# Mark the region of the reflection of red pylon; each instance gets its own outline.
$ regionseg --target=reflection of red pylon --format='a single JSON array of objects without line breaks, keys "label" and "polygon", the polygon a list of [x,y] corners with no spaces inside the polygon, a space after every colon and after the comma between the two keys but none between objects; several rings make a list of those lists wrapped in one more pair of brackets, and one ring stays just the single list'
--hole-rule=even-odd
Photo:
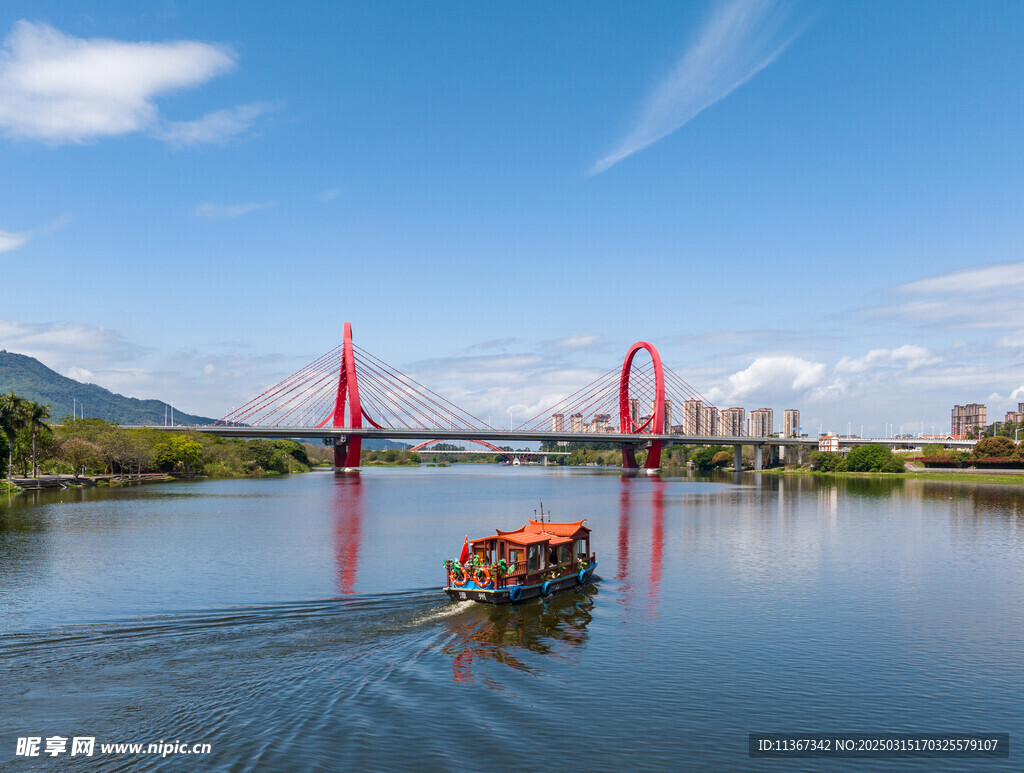
[{"label": "reflection of red pylon", "polygon": [[650,567],[650,602],[651,614],[657,608],[663,569],[664,539],[664,483],[659,479],[656,483],[656,487],[653,493],[652,508],[652,541]]},{"label": "reflection of red pylon", "polygon": [[340,594],[347,595],[354,593],[355,589],[361,542],[361,526],[363,518],[363,493],[359,476],[339,476],[335,493],[337,497],[334,518],[335,544],[335,558],[337,578],[337,587]]}]

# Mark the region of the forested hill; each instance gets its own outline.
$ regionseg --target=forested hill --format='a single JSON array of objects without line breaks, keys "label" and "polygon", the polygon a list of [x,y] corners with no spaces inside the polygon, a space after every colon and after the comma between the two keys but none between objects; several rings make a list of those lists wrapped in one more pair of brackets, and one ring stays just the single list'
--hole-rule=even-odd
[{"label": "forested hill", "polygon": [[[141,400],[120,395],[94,384],[85,384],[59,374],[32,357],[0,350],[0,394],[6,394],[12,391],[21,397],[49,406],[52,419],[57,420],[71,413],[76,400],[79,405],[84,404],[85,417],[95,417],[125,425],[163,425],[169,405],[156,399]],[[214,419],[186,414],[175,409],[174,418],[175,424],[210,424]]]}]

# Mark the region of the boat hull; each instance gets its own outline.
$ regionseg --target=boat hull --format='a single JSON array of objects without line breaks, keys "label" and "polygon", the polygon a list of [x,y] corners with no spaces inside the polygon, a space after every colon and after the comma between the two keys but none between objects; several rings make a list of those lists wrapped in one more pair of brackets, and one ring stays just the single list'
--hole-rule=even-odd
[{"label": "boat hull", "polygon": [[471,580],[463,586],[448,586],[443,589],[453,601],[465,601],[470,600],[482,603],[499,604],[517,603],[589,583],[593,581],[596,562],[588,568],[555,580],[545,581],[528,585],[519,585],[494,589],[493,587],[480,588]]}]

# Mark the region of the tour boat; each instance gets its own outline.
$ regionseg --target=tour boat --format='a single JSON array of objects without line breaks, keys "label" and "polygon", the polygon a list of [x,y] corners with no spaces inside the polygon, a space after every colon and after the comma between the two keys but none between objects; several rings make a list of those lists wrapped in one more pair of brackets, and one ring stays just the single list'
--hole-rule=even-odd
[{"label": "tour boat", "polygon": [[515,531],[496,531],[495,535],[473,540],[466,539],[459,560],[450,559],[444,562],[447,573],[446,593],[455,601],[471,600],[487,603],[514,603],[590,582],[596,563],[596,554],[590,553],[590,529],[584,526],[585,520],[571,523],[553,523],[545,520],[542,510],[541,521],[531,520]]}]

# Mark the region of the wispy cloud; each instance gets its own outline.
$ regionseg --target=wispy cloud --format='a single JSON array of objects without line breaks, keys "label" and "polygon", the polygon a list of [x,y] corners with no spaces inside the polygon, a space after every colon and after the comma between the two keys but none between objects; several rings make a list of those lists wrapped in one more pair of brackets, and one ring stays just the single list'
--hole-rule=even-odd
[{"label": "wispy cloud", "polygon": [[235,218],[256,210],[268,208],[274,205],[270,202],[262,203],[245,203],[229,205],[218,204],[207,202],[196,207],[193,211],[196,216],[205,218],[216,219],[220,219]]},{"label": "wispy cloud", "polygon": [[6,252],[16,249],[26,243],[31,236],[31,232],[9,232],[0,230],[0,253]]},{"label": "wispy cloud", "polygon": [[937,328],[956,328],[968,330],[1003,330],[1009,334],[1002,340],[1007,346],[1024,337],[1024,325],[1020,313],[1020,294],[1024,286],[1024,262],[1008,262],[958,270],[898,285],[888,292],[894,297],[892,301],[864,309],[862,313],[871,320],[899,319]]},{"label": "wispy cloud", "polygon": [[717,6],[689,48],[684,52],[671,72],[651,92],[643,106],[632,130],[615,148],[592,166],[591,174],[601,173],[626,158],[678,130],[705,109],[721,100],[777,59],[798,34],[787,24],[789,15],[785,6],[773,0],[729,0]]},{"label": "wispy cloud", "polygon": [[318,198],[324,202],[333,200],[339,197],[343,191],[343,189],[339,187],[324,190],[318,193]]},{"label": "wispy cloud", "polygon": [[552,343],[555,346],[574,349],[587,347],[592,345],[601,340],[601,335],[594,333],[587,333],[568,336],[556,340]]},{"label": "wispy cloud", "polygon": [[280,108],[280,103],[258,102],[227,109],[223,109],[212,112],[194,121],[170,122],[158,131],[158,136],[177,148],[205,143],[220,143],[239,136],[250,130],[260,116]]},{"label": "wispy cloud", "polygon": [[146,132],[177,145],[222,141],[249,128],[258,116],[272,107],[265,102],[216,111],[193,122],[163,122],[154,100],[163,94],[200,85],[235,68],[238,55],[228,46],[186,40],[161,43],[76,38],[43,23],[18,21],[0,49],[0,132],[11,138],[42,141],[52,144],[79,143],[136,132]]},{"label": "wispy cloud", "polygon": [[104,327],[81,324],[43,323],[22,323],[9,319],[0,318],[0,348],[35,357],[54,369],[61,370],[76,364],[72,358],[88,358],[95,366],[137,357],[145,353],[146,349],[126,339],[119,333]]}]

